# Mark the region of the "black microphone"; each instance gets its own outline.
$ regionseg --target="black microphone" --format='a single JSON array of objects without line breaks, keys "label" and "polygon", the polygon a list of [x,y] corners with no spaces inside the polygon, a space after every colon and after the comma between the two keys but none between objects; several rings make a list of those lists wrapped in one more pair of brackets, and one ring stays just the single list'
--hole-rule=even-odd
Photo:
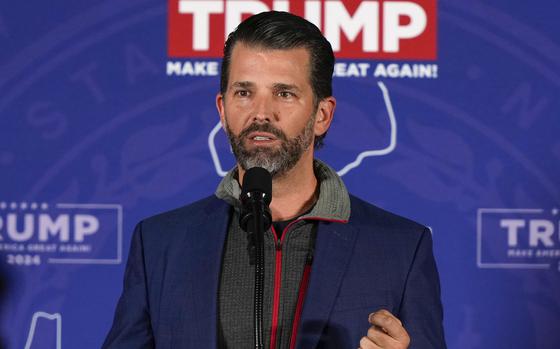
[{"label": "black microphone", "polygon": [[240,196],[240,200],[242,204],[242,208],[239,222],[241,227],[244,231],[248,232],[254,245],[255,259],[254,315],[254,341],[256,349],[264,349],[264,343],[263,314],[264,304],[264,278],[265,274],[264,265],[264,232],[268,230],[272,221],[269,205],[272,198],[272,176],[266,169],[259,167],[255,167],[246,171],[243,180],[242,192]]},{"label": "black microphone", "polygon": [[254,228],[251,223],[257,215],[262,224],[262,232],[267,231],[271,224],[272,220],[269,206],[272,198],[272,179],[271,175],[266,169],[259,167],[253,167],[245,172],[243,179],[242,191],[240,196],[240,200],[242,204],[242,211],[240,217],[240,226],[245,231],[250,231]]}]

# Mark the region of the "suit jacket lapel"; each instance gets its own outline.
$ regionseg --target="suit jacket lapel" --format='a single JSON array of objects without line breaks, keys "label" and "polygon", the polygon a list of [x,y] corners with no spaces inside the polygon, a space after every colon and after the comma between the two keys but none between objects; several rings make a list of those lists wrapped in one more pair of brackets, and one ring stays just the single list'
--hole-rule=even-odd
[{"label": "suit jacket lapel", "polygon": [[320,223],[315,247],[315,253],[308,288],[300,321],[296,343],[296,348],[303,348],[307,349],[316,347],[326,324],[328,320],[349,261],[352,255],[357,231],[349,224],[331,223]]},{"label": "suit jacket lapel", "polygon": [[199,232],[196,236],[195,243],[198,251],[191,260],[192,275],[196,276],[196,280],[191,280],[194,284],[192,288],[195,323],[185,324],[187,333],[191,334],[192,343],[198,347],[213,348],[217,347],[217,301],[223,248],[230,214],[230,206],[222,200],[216,199],[206,207],[203,215],[193,218],[195,224],[199,224]]}]

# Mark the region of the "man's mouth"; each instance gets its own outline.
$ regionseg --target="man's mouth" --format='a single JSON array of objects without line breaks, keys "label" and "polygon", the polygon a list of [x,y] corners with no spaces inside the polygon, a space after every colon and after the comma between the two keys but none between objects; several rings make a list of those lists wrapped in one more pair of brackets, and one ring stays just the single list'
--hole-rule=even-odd
[{"label": "man's mouth", "polygon": [[271,134],[258,132],[252,132],[254,133],[249,134],[247,138],[255,142],[268,142],[277,140],[277,138]]}]

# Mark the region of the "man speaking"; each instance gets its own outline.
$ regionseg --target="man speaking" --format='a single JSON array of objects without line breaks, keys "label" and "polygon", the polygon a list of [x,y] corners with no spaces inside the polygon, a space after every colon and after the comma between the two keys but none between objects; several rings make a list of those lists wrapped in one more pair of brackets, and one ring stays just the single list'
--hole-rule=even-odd
[{"label": "man speaking", "polygon": [[348,194],[343,182],[329,166],[313,157],[315,149],[320,147],[333,119],[336,101],[332,94],[333,50],[316,26],[301,18],[284,12],[266,12],[247,18],[228,38],[224,48],[220,91],[215,102],[238,164],[221,182],[214,195],[189,205],[144,220],[138,224],[133,235],[125,276],[124,289],[117,307],[113,325],[104,343],[103,348],[255,348],[254,306],[255,258],[252,239],[240,226],[241,203],[239,199],[246,172],[254,167],[262,167],[272,174],[271,226],[264,234],[263,334],[266,348],[445,348],[438,274],[433,257],[431,236],[428,229],[414,222],[387,212]]}]

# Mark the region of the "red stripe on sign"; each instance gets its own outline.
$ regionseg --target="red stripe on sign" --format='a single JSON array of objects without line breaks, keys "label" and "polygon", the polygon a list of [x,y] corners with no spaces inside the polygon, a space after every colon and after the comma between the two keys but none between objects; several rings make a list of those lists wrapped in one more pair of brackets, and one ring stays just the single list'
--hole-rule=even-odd
[{"label": "red stripe on sign", "polygon": [[[355,0],[322,0],[318,2],[306,2],[299,0],[291,0],[286,3],[290,12],[304,17],[317,24],[332,45],[337,58],[354,59],[428,60],[437,60],[437,0],[381,0],[377,1]],[[273,8],[276,2],[269,0],[246,2],[231,0],[168,0],[168,53],[169,57],[184,58],[197,57],[216,58],[221,57],[224,43],[230,30],[234,29],[240,22],[254,13]]]}]

